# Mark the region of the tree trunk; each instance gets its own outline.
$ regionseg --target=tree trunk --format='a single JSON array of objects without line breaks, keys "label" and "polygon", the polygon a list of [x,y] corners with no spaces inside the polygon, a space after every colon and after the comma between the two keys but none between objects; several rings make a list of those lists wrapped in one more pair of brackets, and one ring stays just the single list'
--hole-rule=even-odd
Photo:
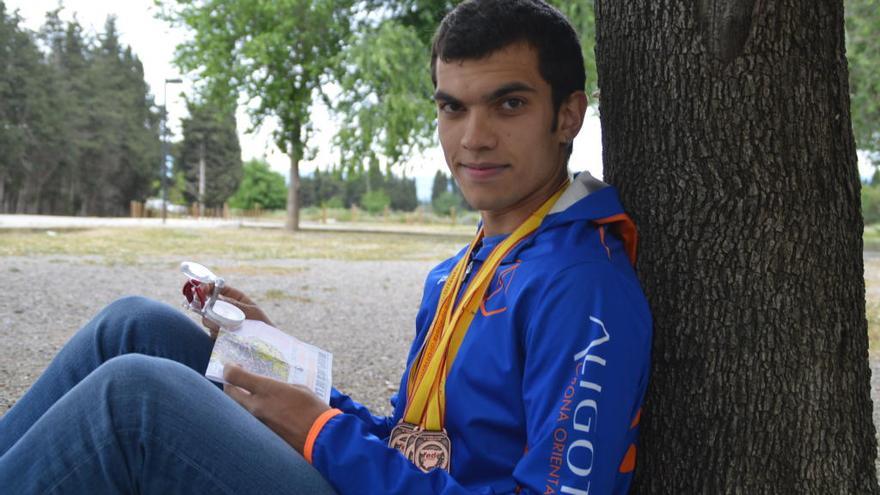
[{"label": "tree trunk", "polygon": [[869,383],[858,170],[850,120],[842,0],[596,0],[597,54],[606,180],[618,186],[624,203],[642,233],[638,269],[655,318],[653,371],[643,414],[634,493],[816,493],[879,494],[874,465],[876,450]]},{"label": "tree trunk", "polygon": [[302,155],[302,149],[303,145],[300,141],[298,132],[297,132],[289,147],[290,165],[290,175],[288,191],[287,208],[287,219],[285,228],[289,231],[294,232],[299,230],[299,188],[300,184],[299,167],[299,162]]},{"label": "tree trunk", "polygon": [[206,180],[205,146],[204,139],[202,139],[199,145],[199,168],[198,191],[198,217],[201,218],[205,216],[205,202]]}]

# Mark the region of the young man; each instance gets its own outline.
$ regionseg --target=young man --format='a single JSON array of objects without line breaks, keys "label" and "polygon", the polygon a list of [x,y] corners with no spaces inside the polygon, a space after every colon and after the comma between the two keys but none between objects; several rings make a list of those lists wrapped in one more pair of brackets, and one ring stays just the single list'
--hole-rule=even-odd
[{"label": "young man", "polygon": [[[0,485],[18,493],[204,493],[339,493],[343,494],[562,493],[573,494],[626,493],[634,467],[639,416],[648,376],[651,335],[651,318],[631,265],[635,256],[635,231],[612,189],[583,173],[570,181],[566,165],[587,107],[581,50],[575,32],[562,15],[539,0],[475,0],[463,3],[445,18],[435,38],[432,62],[440,139],[448,164],[467,201],[482,213],[481,229],[470,246],[429,273],[416,323],[417,330],[392,417],[378,417],[336,390],[328,407],[306,390],[228,367],[226,395],[202,377],[213,341],[175,309],[136,297],[109,306],[71,340],[34,386],[0,422]],[[245,295],[231,289],[224,293],[254,319],[269,320]]]}]

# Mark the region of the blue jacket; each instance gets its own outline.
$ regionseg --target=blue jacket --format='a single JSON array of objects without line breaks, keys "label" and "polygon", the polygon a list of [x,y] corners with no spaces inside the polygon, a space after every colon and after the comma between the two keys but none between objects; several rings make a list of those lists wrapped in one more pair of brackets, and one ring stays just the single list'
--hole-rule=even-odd
[{"label": "blue jacket", "polygon": [[[406,394],[393,396],[393,417],[374,417],[365,407],[334,390],[330,405],[339,410],[323,415],[311,429],[305,455],[341,494],[491,494],[514,493],[622,494],[628,491],[634,465],[640,410],[648,380],[652,327],[651,317],[621,235],[634,245],[634,229],[622,210],[615,189],[607,187],[586,195],[584,174],[579,175],[535,233],[510,253],[500,267],[448,373],[446,427],[452,444],[450,473],[439,470],[424,473],[386,443],[391,430],[404,414]],[[408,357],[407,372],[428,331],[445,278],[465,250],[430,271],[417,320],[417,333]],[[486,239],[474,258],[473,274],[503,236]],[[408,373],[404,371],[399,390],[406,391]]]}]

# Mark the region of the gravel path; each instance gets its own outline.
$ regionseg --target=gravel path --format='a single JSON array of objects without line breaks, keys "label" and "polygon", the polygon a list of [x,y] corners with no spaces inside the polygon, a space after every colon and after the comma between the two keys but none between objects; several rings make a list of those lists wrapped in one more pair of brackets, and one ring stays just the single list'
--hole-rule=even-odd
[{"label": "gravel path", "polygon": [[[239,262],[227,259],[199,259],[230,283],[257,299],[277,325],[301,339],[329,350],[334,354],[334,385],[380,413],[390,413],[388,398],[396,390],[414,330],[414,318],[421,297],[423,278],[434,263],[421,261],[380,262],[321,260],[278,260]],[[122,295],[137,294],[180,305],[179,289],[184,279],[177,269],[179,259],[142,260],[133,266],[108,264],[101,258],[50,256],[46,257],[0,257],[0,280],[3,290],[0,306],[0,416],[4,413],[38,376],[58,350],[76,330],[101,308]],[[880,358],[871,360],[875,426],[880,424]]]},{"label": "gravel path", "polygon": [[[414,319],[420,300],[424,275],[436,263],[421,261],[385,262],[314,260],[286,260],[252,261],[242,264],[224,259],[199,259],[231,284],[243,290],[257,300],[278,326],[301,339],[331,351],[334,355],[334,385],[379,412],[389,412],[388,397],[396,390],[414,331]],[[178,269],[179,259],[144,260],[133,266],[107,264],[100,258],[45,257],[0,257],[0,279],[3,289],[0,308],[0,416],[5,412],[39,375],[64,342],[100,309],[122,295],[139,294],[177,305],[182,301],[179,290],[185,279]]]}]

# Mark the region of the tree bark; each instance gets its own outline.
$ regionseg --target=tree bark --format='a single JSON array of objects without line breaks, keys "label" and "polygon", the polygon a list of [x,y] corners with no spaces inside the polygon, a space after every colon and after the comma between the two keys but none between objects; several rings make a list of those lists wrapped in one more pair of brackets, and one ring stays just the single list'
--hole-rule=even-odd
[{"label": "tree bark", "polygon": [[879,493],[874,464],[876,450],[870,393],[858,170],[850,118],[842,0],[596,0],[597,54],[606,180],[617,186],[641,233],[638,270],[655,318],[653,371],[643,414],[634,493],[875,493]]},{"label": "tree bark", "polygon": [[302,154],[303,143],[301,142],[299,129],[296,130],[289,146],[290,167],[287,206],[287,219],[285,227],[288,231],[295,232],[299,230],[299,189],[300,183],[299,164]]}]

